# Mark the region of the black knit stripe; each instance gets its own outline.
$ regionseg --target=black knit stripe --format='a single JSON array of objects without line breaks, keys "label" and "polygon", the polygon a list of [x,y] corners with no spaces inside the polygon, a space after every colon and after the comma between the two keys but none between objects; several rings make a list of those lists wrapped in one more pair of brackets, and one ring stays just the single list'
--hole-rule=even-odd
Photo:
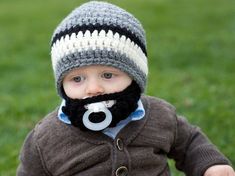
[{"label": "black knit stripe", "polygon": [[69,36],[73,33],[83,32],[83,35],[88,29],[91,33],[96,30],[99,32],[102,30],[104,30],[107,34],[108,30],[111,30],[115,35],[116,31],[120,36],[123,35],[130,39],[132,41],[140,47],[143,52],[146,56],[147,58],[147,53],[146,49],[145,44],[143,44],[139,38],[135,36],[132,32],[124,28],[122,28],[119,26],[108,25],[102,24],[104,25],[96,24],[94,25],[90,24],[88,25],[84,24],[86,25],[72,27],[69,29],[67,29],[56,34],[53,38],[51,44],[51,46],[58,40],[63,36],[67,35],[68,34]]}]

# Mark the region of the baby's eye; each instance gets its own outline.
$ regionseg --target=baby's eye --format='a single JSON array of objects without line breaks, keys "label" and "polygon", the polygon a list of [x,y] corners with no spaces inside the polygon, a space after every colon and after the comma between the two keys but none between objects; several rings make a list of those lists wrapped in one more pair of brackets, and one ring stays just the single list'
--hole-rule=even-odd
[{"label": "baby's eye", "polygon": [[113,75],[112,73],[103,73],[103,74],[102,78],[103,77],[106,79],[110,79],[114,76]]},{"label": "baby's eye", "polygon": [[75,76],[74,78],[73,76],[73,81],[78,83],[84,80],[85,78],[81,76]]}]

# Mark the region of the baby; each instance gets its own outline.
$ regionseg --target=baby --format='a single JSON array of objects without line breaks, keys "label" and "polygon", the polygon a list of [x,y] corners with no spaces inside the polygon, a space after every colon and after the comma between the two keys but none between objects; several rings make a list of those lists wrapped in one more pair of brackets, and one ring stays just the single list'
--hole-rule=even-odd
[{"label": "baby", "polygon": [[170,175],[167,158],[175,159],[177,169],[189,176],[235,176],[234,172],[227,158],[222,154],[216,148],[198,128],[188,123],[186,119],[177,115],[173,106],[161,99],[144,95],[148,72],[146,41],[145,32],[140,22],[132,15],[119,7],[105,2],[92,1],[82,5],[74,10],[58,25],[52,37],[51,50],[52,63],[55,76],[57,91],[62,99],[61,105],[55,110],[42,119],[28,135],[23,146],[20,158],[21,162],[17,171],[17,176],[76,176],[157,176]]}]

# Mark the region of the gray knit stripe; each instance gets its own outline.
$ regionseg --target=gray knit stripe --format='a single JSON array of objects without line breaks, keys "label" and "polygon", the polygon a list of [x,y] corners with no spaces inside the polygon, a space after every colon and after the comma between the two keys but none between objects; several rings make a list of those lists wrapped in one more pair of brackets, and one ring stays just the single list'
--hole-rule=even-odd
[{"label": "gray knit stripe", "polygon": [[128,58],[127,58],[125,54],[121,54],[117,52],[111,50],[109,51],[105,49],[103,50],[91,50],[79,52],[76,52],[72,54],[68,55],[57,62],[55,75],[58,93],[61,95],[62,82],[64,78],[64,77],[67,73],[75,68],[78,68],[83,66],[94,65],[99,65],[112,66],[116,68],[121,70],[126,73],[138,83],[143,93],[145,88],[146,82],[146,74],[142,72],[138,66],[133,61]]},{"label": "gray knit stripe", "polygon": [[61,32],[76,26],[81,26],[85,24],[88,25],[93,24],[93,25],[97,24],[102,25],[109,25],[111,24],[115,26],[119,26],[120,28],[124,28],[132,32],[136,37],[140,39],[143,44],[146,45],[145,34],[145,33],[141,24],[134,16],[120,8],[111,4],[103,2],[92,1],[90,2],[85,4],[77,8],[70,13],[58,26],[54,32],[52,39],[55,35],[60,33]]}]

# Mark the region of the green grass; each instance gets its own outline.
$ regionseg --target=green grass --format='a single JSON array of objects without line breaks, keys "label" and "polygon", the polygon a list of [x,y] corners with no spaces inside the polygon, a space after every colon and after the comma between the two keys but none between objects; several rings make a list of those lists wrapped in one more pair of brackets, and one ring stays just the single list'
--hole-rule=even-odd
[{"label": "green grass", "polygon": [[[234,128],[235,124],[235,54],[234,50],[235,42],[235,0],[176,0],[148,0],[144,1],[138,0],[111,0],[117,4],[131,12],[142,21],[147,33],[149,66],[150,70],[147,93],[156,96],[166,99],[177,107],[178,113],[187,117],[189,121],[201,127],[211,140],[231,161],[235,166],[235,142],[234,138],[235,134]],[[19,163],[18,158],[19,152],[25,136],[44,115],[57,106],[60,100],[56,93],[50,58],[50,38],[55,27],[64,16],[83,1],[67,1],[49,0],[45,1],[15,0],[1,0],[0,5],[0,95],[0,175],[13,176]],[[173,176],[183,175],[173,169]],[[169,161],[173,168],[173,161]]]}]

